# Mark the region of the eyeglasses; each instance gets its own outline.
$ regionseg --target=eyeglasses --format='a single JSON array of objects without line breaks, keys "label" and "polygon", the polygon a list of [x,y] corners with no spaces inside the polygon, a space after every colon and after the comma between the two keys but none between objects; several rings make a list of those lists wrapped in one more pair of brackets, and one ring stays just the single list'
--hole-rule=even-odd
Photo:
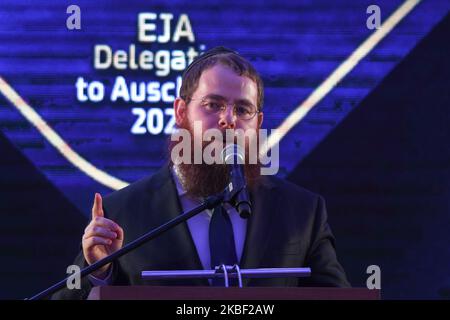
[{"label": "eyeglasses", "polygon": [[[200,105],[207,113],[214,114],[218,114],[226,110],[228,104],[223,100],[206,97],[199,99],[195,99],[191,98],[190,101],[200,101]],[[260,112],[254,105],[249,103],[244,102],[232,103],[233,108],[233,112],[236,117],[242,120],[251,120],[256,114]]]}]

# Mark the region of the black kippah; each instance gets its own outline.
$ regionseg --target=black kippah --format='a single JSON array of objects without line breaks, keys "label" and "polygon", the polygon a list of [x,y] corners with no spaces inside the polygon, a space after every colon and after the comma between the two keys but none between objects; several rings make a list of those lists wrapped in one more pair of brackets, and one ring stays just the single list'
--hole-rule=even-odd
[{"label": "black kippah", "polygon": [[193,66],[206,59],[213,56],[225,53],[232,53],[238,55],[240,54],[236,51],[232,50],[223,46],[218,46],[208,50],[202,54],[196,57],[183,73],[183,74],[182,78],[185,79],[186,74],[191,70]]}]

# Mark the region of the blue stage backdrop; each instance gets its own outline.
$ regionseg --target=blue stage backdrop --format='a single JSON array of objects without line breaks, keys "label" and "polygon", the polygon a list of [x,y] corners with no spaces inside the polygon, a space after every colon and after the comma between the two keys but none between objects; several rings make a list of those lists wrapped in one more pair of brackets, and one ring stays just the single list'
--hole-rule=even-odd
[{"label": "blue stage backdrop", "polygon": [[[180,90],[182,72],[193,58],[211,47],[222,45],[235,49],[250,60],[261,74],[265,85],[264,128],[281,130],[279,175],[324,195],[329,201],[329,214],[338,238],[338,251],[354,285],[365,287],[366,267],[372,264],[381,265],[387,274],[385,298],[446,296],[446,283],[450,284],[450,252],[440,261],[440,273],[433,278],[415,279],[433,271],[433,257],[442,255],[440,241],[449,242],[449,236],[431,241],[433,226],[439,226],[439,218],[448,223],[449,204],[448,109],[448,63],[443,58],[448,51],[448,0],[273,1],[45,1],[3,0],[0,4],[0,139],[2,163],[0,212],[3,224],[1,259],[2,264],[0,297],[21,299],[64,275],[64,267],[77,250],[83,228],[90,214],[94,192],[109,193],[156,171],[166,160],[167,140],[174,127],[173,101]],[[431,145],[429,161],[417,161],[423,175],[411,175],[429,183],[422,186],[427,196],[420,199],[422,207],[411,220],[407,219],[410,208],[403,203],[419,199],[420,193],[409,183],[376,180],[401,158],[397,173]],[[418,268],[420,255],[414,255],[414,245],[428,253]],[[366,201],[375,184],[379,189],[375,202]],[[427,126],[412,126],[426,119],[430,120]],[[378,205],[384,219],[371,210]],[[398,152],[410,146],[411,154]],[[388,251],[376,251],[380,243]],[[34,249],[23,249],[32,242]],[[410,99],[407,107],[403,105],[406,97]],[[397,241],[396,236],[411,241]],[[438,182],[429,177],[440,177]]]}]

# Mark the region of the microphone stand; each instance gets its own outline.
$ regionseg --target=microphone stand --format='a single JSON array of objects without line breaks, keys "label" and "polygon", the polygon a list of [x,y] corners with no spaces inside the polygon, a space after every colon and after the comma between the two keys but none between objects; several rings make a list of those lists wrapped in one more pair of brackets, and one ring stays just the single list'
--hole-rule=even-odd
[{"label": "microphone stand", "polygon": [[[105,265],[112,262],[149,241],[157,237],[168,230],[198,214],[206,209],[212,209],[221,203],[228,202],[233,203],[236,196],[246,188],[245,184],[238,186],[234,186],[230,183],[225,190],[218,194],[206,198],[202,203],[190,210],[181,214],[177,217],[143,235],[119,249],[119,250],[96,262],[83,269],[79,273],[80,279],[90,274]],[[52,294],[66,286],[67,281],[75,275],[71,275],[51,286],[50,287],[26,300],[40,300]]]}]

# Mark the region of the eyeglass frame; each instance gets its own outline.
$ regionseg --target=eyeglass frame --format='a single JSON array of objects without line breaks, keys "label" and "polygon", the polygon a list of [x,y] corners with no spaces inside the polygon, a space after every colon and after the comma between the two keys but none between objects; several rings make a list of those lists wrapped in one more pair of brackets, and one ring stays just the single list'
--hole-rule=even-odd
[{"label": "eyeglass frame", "polygon": [[[233,112],[237,118],[241,120],[248,121],[252,120],[257,114],[261,112],[258,107],[257,107],[252,104],[251,104],[254,108],[255,106],[256,111],[251,117],[247,119],[239,118],[240,117],[236,115],[236,110],[235,112],[236,107],[236,103],[232,103],[233,108]],[[181,97],[186,103],[187,104],[191,102],[192,101],[197,101],[206,102],[204,101],[209,98],[206,96],[205,96],[201,98],[183,97]],[[225,106],[225,110],[224,108],[221,108],[220,112],[215,113],[213,114],[218,114],[226,110],[226,107],[231,104],[223,102],[222,107]]]}]

